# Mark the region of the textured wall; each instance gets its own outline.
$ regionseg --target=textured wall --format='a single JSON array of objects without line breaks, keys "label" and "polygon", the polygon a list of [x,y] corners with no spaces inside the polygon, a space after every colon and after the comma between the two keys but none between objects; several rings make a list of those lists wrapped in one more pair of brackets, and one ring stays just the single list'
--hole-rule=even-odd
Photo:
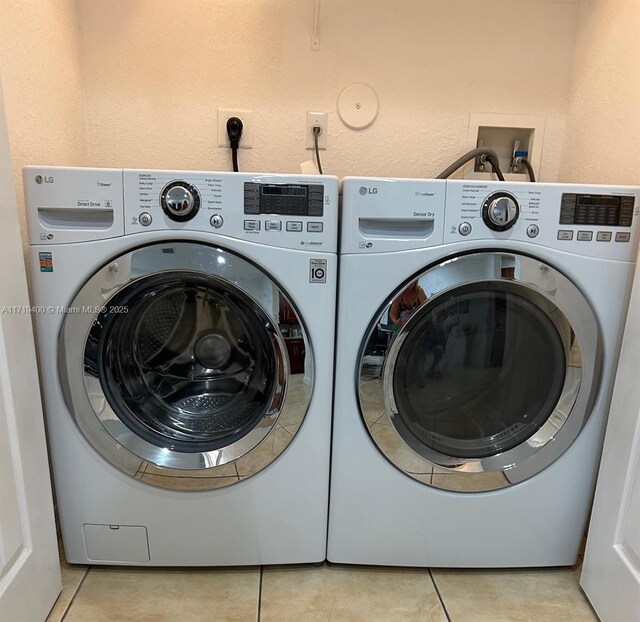
[{"label": "textured wall", "polygon": [[[564,122],[579,6],[572,2],[542,2],[531,0],[450,0],[446,2],[411,0],[393,4],[386,0],[322,0],[320,52],[310,51],[314,0],[77,0],[82,66],[86,89],[89,162],[95,165],[229,170],[229,151],[217,148],[216,107],[242,107],[254,110],[254,149],[240,151],[240,169],[295,172],[312,154],[304,149],[305,114],[309,109],[329,112],[329,149],[323,153],[324,170],[337,175],[433,176],[467,148],[468,117],[470,112],[499,112],[543,115],[547,118],[541,178],[556,180],[564,135]],[[358,133],[348,129],[337,119],[336,100],[346,85],[362,81],[375,87],[381,106],[375,125]]]},{"label": "textured wall", "polygon": [[640,184],[640,150],[636,141],[640,140],[640,30],[640,2],[636,0],[596,0],[582,6],[579,34],[576,45],[570,101],[567,118],[567,135],[561,162],[560,180],[582,182]]},{"label": "textured wall", "polygon": [[[75,3],[71,0],[0,0],[0,71],[3,81],[8,130],[19,202],[23,206],[21,168],[26,164],[86,165],[85,111],[81,81]],[[21,208],[21,225],[24,233],[25,229],[24,214]]]}]

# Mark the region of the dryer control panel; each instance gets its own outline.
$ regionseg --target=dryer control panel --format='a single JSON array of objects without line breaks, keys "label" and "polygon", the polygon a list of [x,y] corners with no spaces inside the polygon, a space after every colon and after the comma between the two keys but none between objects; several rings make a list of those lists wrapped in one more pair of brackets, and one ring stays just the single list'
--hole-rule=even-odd
[{"label": "dryer control panel", "polygon": [[634,187],[510,182],[480,182],[473,180],[447,180],[444,236],[443,243],[489,240],[501,241],[506,240],[536,244],[586,256],[631,261],[635,256],[638,239],[638,227],[640,203],[640,188]]}]

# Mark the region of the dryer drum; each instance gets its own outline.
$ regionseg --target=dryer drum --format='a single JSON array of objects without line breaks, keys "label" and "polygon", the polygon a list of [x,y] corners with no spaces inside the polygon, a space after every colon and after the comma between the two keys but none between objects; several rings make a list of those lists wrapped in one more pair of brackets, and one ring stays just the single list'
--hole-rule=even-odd
[{"label": "dryer drum", "polygon": [[457,289],[424,311],[413,325],[411,339],[405,340],[396,360],[393,381],[395,401],[404,424],[422,443],[443,454],[465,458],[488,457],[513,448],[525,441],[544,425],[562,393],[565,376],[565,347],[557,328],[544,312],[533,303],[516,293],[475,286]]}]

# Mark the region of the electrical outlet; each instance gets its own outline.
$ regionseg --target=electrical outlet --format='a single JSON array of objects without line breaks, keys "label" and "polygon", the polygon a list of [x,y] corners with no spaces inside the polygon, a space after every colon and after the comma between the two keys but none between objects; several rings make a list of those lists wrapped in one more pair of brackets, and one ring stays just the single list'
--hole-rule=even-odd
[{"label": "electrical outlet", "polygon": [[251,149],[253,145],[253,111],[241,109],[229,109],[217,108],[218,146],[229,148],[229,141],[226,128],[227,120],[232,117],[237,117],[241,119],[243,124],[243,130],[240,141],[239,146],[241,148]]},{"label": "electrical outlet", "polygon": [[320,150],[327,150],[327,132],[328,116],[326,112],[307,112],[306,133],[306,149],[315,149],[313,130],[313,127],[317,126],[321,126],[321,132],[318,138],[318,146]]}]

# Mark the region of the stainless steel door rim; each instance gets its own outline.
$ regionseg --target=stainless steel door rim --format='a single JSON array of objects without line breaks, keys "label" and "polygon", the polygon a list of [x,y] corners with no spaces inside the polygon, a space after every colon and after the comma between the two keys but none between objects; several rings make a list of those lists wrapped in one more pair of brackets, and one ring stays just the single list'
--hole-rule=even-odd
[{"label": "stainless steel door rim", "polygon": [[[359,402],[364,422],[379,450],[398,468],[420,482],[442,489],[469,492],[493,490],[517,484],[543,470],[563,454],[587,423],[597,391],[600,372],[600,332],[593,310],[576,286],[559,271],[539,260],[512,252],[489,251],[452,257],[427,269],[393,294],[376,314],[366,334],[358,365]],[[420,284],[429,295],[400,327],[390,327],[389,316],[394,300],[404,300]],[[442,374],[432,362],[438,358],[451,366]],[[381,336],[386,332],[388,344],[380,348]],[[431,361],[429,373],[419,367]]]},{"label": "stainless steel door rim", "polygon": [[[289,429],[296,430],[306,414],[313,382],[312,350],[303,323],[289,297],[264,271],[240,256],[224,249],[199,243],[177,242],[149,245],[121,255],[96,272],[79,290],[63,323],[59,341],[60,376],[66,403],[80,430],[95,449],[113,465],[133,477],[167,488],[209,489],[231,484],[261,471],[284,451],[293,437],[278,422],[285,422]],[[279,304],[289,304],[299,324],[306,351],[305,379],[290,374],[287,351],[279,326]]]}]

